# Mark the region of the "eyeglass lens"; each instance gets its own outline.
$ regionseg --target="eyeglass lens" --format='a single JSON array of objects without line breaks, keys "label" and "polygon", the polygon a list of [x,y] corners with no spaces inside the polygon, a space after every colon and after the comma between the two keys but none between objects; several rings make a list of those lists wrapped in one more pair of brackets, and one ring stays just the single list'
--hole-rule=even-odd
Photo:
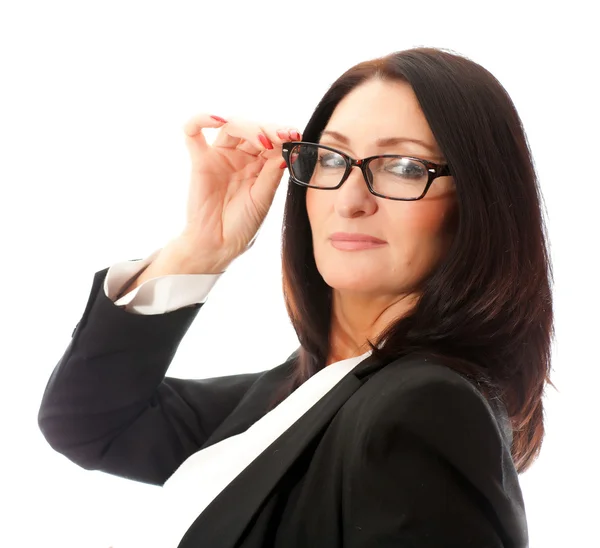
[{"label": "eyeglass lens", "polygon": [[[371,160],[367,169],[369,181],[375,192],[385,196],[397,198],[418,198],[423,192],[428,180],[428,170],[422,162],[400,157],[385,157]],[[301,184],[314,188],[330,188],[338,186],[346,172],[347,164],[345,158],[338,153],[317,145],[307,144],[295,145],[290,152],[291,175]]]}]

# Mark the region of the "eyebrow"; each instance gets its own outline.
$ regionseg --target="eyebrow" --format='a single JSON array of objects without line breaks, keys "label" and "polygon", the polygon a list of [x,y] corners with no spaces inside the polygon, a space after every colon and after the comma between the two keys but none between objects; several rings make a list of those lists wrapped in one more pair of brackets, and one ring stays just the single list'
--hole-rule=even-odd
[{"label": "eyebrow", "polygon": [[[375,141],[375,145],[381,148],[405,142],[412,142],[422,146],[427,149],[438,158],[442,158],[442,156],[429,144],[424,141],[417,139],[405,137],[390,137],[386,138],[380,138]],[[319,141],[322,136],[329,135],[342,143],[348,145],[350,144],[350,140],[346,137],[338,132],[330,130],[323,130],[319,137]]]}]

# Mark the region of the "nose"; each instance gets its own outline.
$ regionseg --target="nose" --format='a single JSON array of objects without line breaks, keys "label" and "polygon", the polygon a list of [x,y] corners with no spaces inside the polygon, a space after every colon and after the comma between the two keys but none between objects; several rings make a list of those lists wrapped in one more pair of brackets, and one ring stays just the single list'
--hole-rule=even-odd
[{"label": "nose", "polygon": [[370,191],[361,169],[358,165],[354,165],[347,177],[336,191],[335,202],[335,208],[342,217],[354,217],[361,214],[372,214],[377,208],[377,203],[376,198]]},{"label": "nose", "polygon": [[345,187],[357,187],[361,190],[363,190],[370,194],[367,181],[361,168],[362,160],[358,160],[352,165],[349,173],[342,183],[338,191],[343,189]]}]

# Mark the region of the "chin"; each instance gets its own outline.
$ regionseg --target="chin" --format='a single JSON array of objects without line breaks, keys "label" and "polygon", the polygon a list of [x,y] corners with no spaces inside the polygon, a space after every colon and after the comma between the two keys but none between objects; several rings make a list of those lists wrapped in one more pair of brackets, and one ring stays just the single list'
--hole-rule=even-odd
[{"label": "chin", "polygon": [[376,279],[374,272],[369,274],[355,270],[347,269],[341,270],[338,265],[336,271],[325,272],[321,274],[326,284],[336,290],[364,293],[377,291],[378,286],[373,283]]}]

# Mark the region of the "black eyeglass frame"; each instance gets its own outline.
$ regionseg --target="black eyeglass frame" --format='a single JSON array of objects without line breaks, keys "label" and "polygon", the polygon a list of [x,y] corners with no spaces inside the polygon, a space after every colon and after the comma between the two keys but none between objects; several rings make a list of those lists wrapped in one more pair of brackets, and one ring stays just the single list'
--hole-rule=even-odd
[{"label": "black eyeglass frame", "polygon": [[[416,157],[392,154],[377,155],[361,159],[355,159],[341,151],[329,146],[305,141],[290,141],[282,144],[282,155],[290,172],[290,177],[293,182],[301,186],[323,190],[337,190],[347,180],[354,166],[360,167],[364,179],[371,194],[383,198],[400,201],[415,201],[421,199],[425,196],[433,181],[437,178],[443,176],[450,176],[451,172],[447,164],[439,164]],[[415,160],[420,162],[426,167],[428,174],[428,180],[422,193],[419,197],[413,198],[396,198],[387,196],[376,192],[372,186],[370,178],[371,171],[367,168],[371,161],[379,158],[395,158]],[[290,164],[290,154],[292,150],[297,145],[311,145],[320,147],[336,153],[343,157],[346,163],[346,170],[339,184],[333,187],[317,187],[309,185],[300,181],[293,176],[293,171]]]}]

